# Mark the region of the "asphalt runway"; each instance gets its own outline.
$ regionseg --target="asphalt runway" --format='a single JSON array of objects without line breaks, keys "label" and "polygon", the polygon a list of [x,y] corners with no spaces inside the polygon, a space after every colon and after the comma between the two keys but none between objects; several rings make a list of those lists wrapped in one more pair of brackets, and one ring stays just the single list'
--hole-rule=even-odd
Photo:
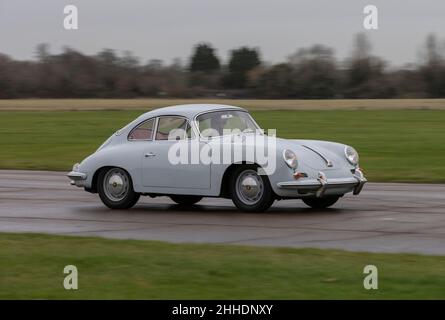
[{"label": "asphalt runway", "polygon": [[331,248],[359,251],[384,252],[406,252],[445,255],[445,185],[368,183],[360,196],[346,195],[333,208],[320,211],[309,210],[300,200],[276,201],[268,212],[259,214],[247,214],[238,211],[229,199],[205,198],[198,204],[189,208],[181,208],[165,197],[155,198],[141,197],[140,201],[132,210],[116,211],[105,208],[97,195],[90,194],[70,185],[64,173],[35,171],[0,171],[0,232],[32,232],[71,235],[96,236],[112,238],[158,240],[181,243],[213,243],[270,246]]}]

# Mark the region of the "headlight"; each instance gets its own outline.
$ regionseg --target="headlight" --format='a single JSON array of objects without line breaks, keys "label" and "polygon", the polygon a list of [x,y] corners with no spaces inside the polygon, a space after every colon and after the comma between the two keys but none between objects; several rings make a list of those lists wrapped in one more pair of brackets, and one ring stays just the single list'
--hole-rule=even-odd
[{"label": "headlight", "polygon": [[79,168],[80,165],[81,164],[77,163],[73,165],[72,171],[73,171],[77,172]]},{"label": "headlight", "polygon": [[286,163],[290,168],[295,169],[297,168],[298,164],[297,157],[295,153],[291,150],[289,149],[285,149],[283,152],[283,157]]},{"label": "headlight", "polygon": [[353,147],[347,146],[346,146],[344,151],[347,159],[351,164],[355,166],[358,165],[359,160],[359,156],[357,152]]}]

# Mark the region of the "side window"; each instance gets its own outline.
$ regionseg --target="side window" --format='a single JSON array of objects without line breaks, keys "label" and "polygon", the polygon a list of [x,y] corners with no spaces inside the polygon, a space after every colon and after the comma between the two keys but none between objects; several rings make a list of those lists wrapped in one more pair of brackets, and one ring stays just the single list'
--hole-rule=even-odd
[{"label": "side window", "polygon": [[[199,130],[202,134],[204,131],[204,133],[208,132],[207,130],[212,128],[211,123],[211,119],[210,117],[206,119],[203,119],[199,120]],[[206,135],[204,134],[204,136],[208,136]]]},{"label": "side window", "polygon": [[138,140],[151,140],[153,139],[153,135],[155,119],[153,118],[138,125],[136,128],[131,131],[127,139],[133,141]]},{"label": "side window", "polygon": [[156,134],[156,140],[182,140],[188,138],[188,131],[189,125],[187,120],[183,118],[177,117],[160,117],[158,122],[158,126]]}]

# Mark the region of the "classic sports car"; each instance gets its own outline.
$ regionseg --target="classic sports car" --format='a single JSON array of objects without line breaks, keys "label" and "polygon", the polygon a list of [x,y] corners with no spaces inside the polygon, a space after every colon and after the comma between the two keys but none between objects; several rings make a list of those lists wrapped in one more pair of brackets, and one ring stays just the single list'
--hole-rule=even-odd
[{"label": "classic sports car", "polygon": [[[266,211],[276,199],[300,199],[311,208],[325,208],[332,205],[345,194],[351,192],[357,196],[367,181],[358,165],[359,157],[354,148],[338,143],[322,141],[281,139],[265,135],[246,110],[235,106],[203,104],[194,104],[161,108],[145,113],[111,136],[95,152],[80,163],[74,165],[68,176],[72,184],[93,193],[98,193],[103,203],[111,209],[125,209],[134,206],[142,194],[150,197],[167,196],[180,205],[193,205],[205,197],[229,197],[240,210],[250,212]],[[274,146],[267,151],[268,163],[273,163],[267,171],[253,157],[245,158],[244,153],[234,152],[222,161],[178,161],[178,150],[188,150],[185,160],[200,154],[210,155],[219,154],[222,146],[224,150],[234,150],[240,145],[255,147],[260,138]]]}]

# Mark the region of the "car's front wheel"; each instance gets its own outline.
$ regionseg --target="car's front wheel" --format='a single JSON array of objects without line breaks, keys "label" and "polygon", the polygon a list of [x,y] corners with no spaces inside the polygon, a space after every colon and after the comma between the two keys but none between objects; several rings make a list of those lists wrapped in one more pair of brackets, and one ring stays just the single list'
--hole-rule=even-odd
[{"label": "car's front wheel", "polygon": [[271,206],[275,199],[275,196],[268,179],[266,175],[259,175],[257,171],[258,167],[253,165],[238,166],[232,174],[230,184],[232,201],[236,206],[239,209],[246,212],[262,212],[267,210]]},{"label": "car's front wheel", "polygon": [[185,195],[173,195],[169,197],[176,203],[180,205],[186,206],[190,206],[199,202],[202,198],[201,196]]},{"label": "car's front wheel", "polygon": [[101,171],[99,174],[97,181],[97,189],[102,202],[108,207],[112,209],[127,209],[133,207],[139,199],[140,195],[134,192],[131,177],[126,171],[120,168],[109,168]]},{"label": "car's front wheel", "polygon": [[314,197],[308,198],[303,198],[302,200],[304,203],[312,208],[317,209],[322,209],[327,208],[331,206],[337,202],[339,198],[339,196],[327,196],[325,197],[318,198]]}]

